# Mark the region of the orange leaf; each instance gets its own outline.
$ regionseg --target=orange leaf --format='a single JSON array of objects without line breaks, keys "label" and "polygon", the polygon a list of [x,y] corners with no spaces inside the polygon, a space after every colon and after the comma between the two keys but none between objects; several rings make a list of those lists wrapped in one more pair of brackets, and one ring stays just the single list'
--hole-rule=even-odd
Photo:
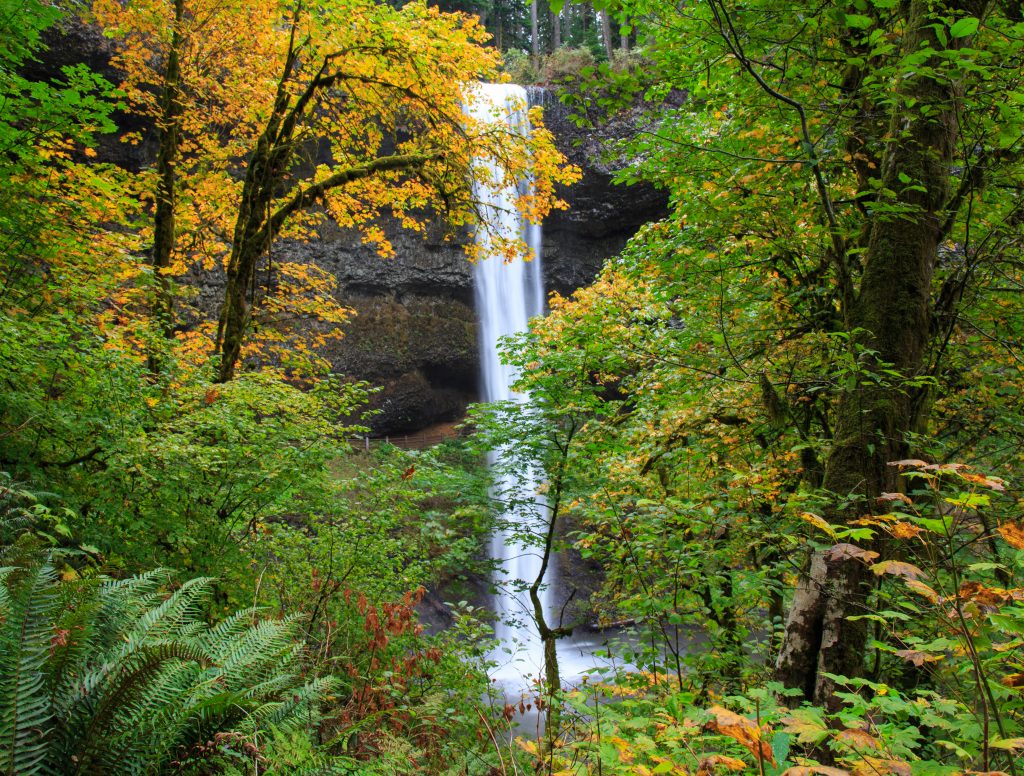
[{"label": "orange leaf", "polygon": [[1024,673],[1015,673],[1004,676],[1000,681],[1003,685],[1013,689],[1024,690]]},{"label": "orange leaf", "polygon": [[962,479],[972,483],[977,484],[1001,492],[1005,491],[1004,481],[1000,478],[994,477],[987,477],[982,475],[965,472],[961,474]]},{"label": "orange leaf", "polygon": [[895,538],[900,539],[908,539],[917,537],[923,530],[921,527],[905,522],[898,522],[887,528],[888,532]]},{"label": "orange leaf", "polygon": [[713,706],[708,710],[714,715],[714,719],[707,723],[706,727],[732,738],[745,747],[755,755],[775,766],[774,756],[769,742],[761,740],[761,732],[756,723],[746,718],[720,706]]},{"label": "orange leaf", "polygon": [[906,586],[915,592],[925,597],[932,603],[938,603],[940,598],[937,592],[921,581],[914,579],[905,579]]},{"label": "orange leaf", "polygon": [[1024,549],[1024,526],[1020,523],[1004,523],[998,530],[1000,534],[1009,545],[1015,549]]},{"label": "orange leaf", "polygon": [[1014,600],[1011,593],[1001,588],[990,588],[972,580],[962,584],[958,592],[958,596],[963,599],[972,601],[980,606],[996,609],[1003,605],[1010,603]]},{"label": "orange leaf", "polygon": [[874,565],[870,568],[876,575],[891,574],[914,580],[926,575],[924,571],[915,565],[904,562],[889,560]]}]

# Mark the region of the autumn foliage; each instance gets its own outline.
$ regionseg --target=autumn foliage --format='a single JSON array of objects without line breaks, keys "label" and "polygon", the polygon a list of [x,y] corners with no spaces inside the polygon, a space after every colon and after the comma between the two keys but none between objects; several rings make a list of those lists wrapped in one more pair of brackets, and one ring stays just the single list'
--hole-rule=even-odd
[{"label": "autumn foliage", "polygon": [[[229,379],[245,354],[281,361],[310,348],[288,325],[296,316],[321,318],[335,335],[349,312],[333,301],[330,285],[312,269],[272,259],[272,243],[279,238],[307,239],[327,217],[343,228],[355,229],[385,258],[394,254],[380,217],[387,214],[404,228],[420,232],[442,217],[451,235],[478,217],[469,181],[474,159],[500,159],[505,176],[494,187],[518,180],[529,170],[536,183],[535,193],[522,199],[523,213],[536,222],[554,205],[553,182],[572,178],[535,114],[535,131],[528,137],[468,118],[464,107],[475,99],[471,83],[498,77],[496,51],[481,46],[488,36],[473,17],[445,13],[415,2],[401,8],[361,1],[295,5],[284,3],[124,3],[101,0],[93,6],[98,21],[122,44],[116,60],[126,75],[122,86],[135,110],[149,117],[158,130],[162,164],[144,175],[143,185],[154,202],[153,234],[155,270],[162,278],[178,277],[189,271],[224,272],[227,286],[213,338],[221,380]],[[271,281],[257,281],[257,267],[264,265]],[[172,319],[174,303],[163,303]],[[166,241],[167,256],[157,253]]]}]

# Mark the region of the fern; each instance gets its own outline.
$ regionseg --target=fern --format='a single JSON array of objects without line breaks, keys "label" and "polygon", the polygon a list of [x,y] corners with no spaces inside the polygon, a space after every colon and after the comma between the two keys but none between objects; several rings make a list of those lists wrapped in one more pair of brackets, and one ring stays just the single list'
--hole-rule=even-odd
[{"label": "fern", "polygon": [[49,554],[26,564],[11,561],[0,574],[0,774],[79,773],[153,773],[217,733],[232,731],[251,736],[271,727],[296,730],[315,722],[322,698],[334,687],[332,680],[322,679],[304,683],[295,676],[304,645],[296,641],[296,624],[290,620],[258,620],[255,610],[241,611],[212,627],[201,620],[202,603],[210,591],[210,579],[194,579],[167,593],[168,573],[159,570],[125,580],[85,579],[61,581]]},{"label": "fern", "polygon": [[[41,770],[46,757],[52,716],[51,704],[46,692],[45,670],[51,643],[57,573],[48,561],[7,575],[2,609],[3,627],[0,633],[0,712],[0,769],[9,774],[32,773]],[[9,587],[12,581],[17,581],[17,587],[12,591]]]}]

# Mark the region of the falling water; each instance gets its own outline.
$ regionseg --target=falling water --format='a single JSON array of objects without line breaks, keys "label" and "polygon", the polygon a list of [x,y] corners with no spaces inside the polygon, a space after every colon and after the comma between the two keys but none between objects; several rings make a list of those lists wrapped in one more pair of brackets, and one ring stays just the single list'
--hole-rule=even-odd
[{"label": "falling water", "polygon": [[[476,306],[480,323],[480,342],[482,399],[487,402],[505,401],[528,402],[528,396],[510,389],[517,376],[514,367],[502,363],[497,350],[499,338],[527,330],[528,319],[544,313],[544,299],[541,270],[541,228],[522,219],[514,202],[531,184],[526,180],[517,190],[511,187],[495,191],[483,185],[474,186],[474,195],[480,203],[483,224],[476,233],[480,257],[475,267]],[[515,650],[516,662],[509,662],[506,652],[494,655],[498,663],[495,677],[508,683],[543,674],[543,647],[532,620],[532,612],[526,593],[516,591],[515,579],[531,584],[539,574],[541,566],[540,547],[524,545],[513,536],[513,523],[522,525],[522,521],[532,519],[526,514],[505,514],[502,521],[510,526],[493,536],[490,554],[500,562],[502,578],[497,581],[495,636],[502,648]],[[470,111],[477,121],[505,122],[511,130],[525,135],[529,131],[527,90],[517,85],[481,84],[478,93],[480,98]],[[535,499],[539,478],[522,472],[517,476],[508,475],[494,485],[496,493],[513,494],[515,502]],[[534,257],[530,262],[521,255],[508,262],[495,245],[521,239]],[[499,181],[502,172],[492,164],[482,163],[479,178]],[[541,593],[541,602],[548,611],[550,578]],[[492,466],[501,454],[501,450],[491,453]]]}]

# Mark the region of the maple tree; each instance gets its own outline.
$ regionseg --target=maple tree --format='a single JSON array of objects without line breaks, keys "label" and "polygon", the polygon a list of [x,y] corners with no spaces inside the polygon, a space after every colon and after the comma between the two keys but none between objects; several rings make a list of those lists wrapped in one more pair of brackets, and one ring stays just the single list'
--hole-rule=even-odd
[{"label": "maple tree", "polygon": [[[394,253],[378,218],[387,212],[405,228],[421,231],[441,214],[453,230],[477,218],[469,181],[474,159],[499,159],[504,179],[485,182],[496,187],[530,172],[536,182],[535,194],[520,202],[530,219],[539,219],[554,205],[553,182],[572,178],[539,122],[529,137],[469,118],[463,106],[475,99],[471,81],[497,77],[497,53],[480,45],[487,35],[473,19],[411,3],[400,9],[360,0],[314,3],[119,3],[102,0],[94,6],[99,21],[127,43],[117,59],[126,72],[125,87],[134,103],[152,117],[160,133],[160,154],[155,172],[154,265],[161,276],[179,274],[194,262],[223,266],[227,282],[214,338],[221,382],[232,378],[253,320],[257,269],[278,237],[308,237],[323,217],[359,231],[384,257]],[[303,308],[337,324],[348,315],[306,269],[276,263],[272,267],[313,299]]]}]

